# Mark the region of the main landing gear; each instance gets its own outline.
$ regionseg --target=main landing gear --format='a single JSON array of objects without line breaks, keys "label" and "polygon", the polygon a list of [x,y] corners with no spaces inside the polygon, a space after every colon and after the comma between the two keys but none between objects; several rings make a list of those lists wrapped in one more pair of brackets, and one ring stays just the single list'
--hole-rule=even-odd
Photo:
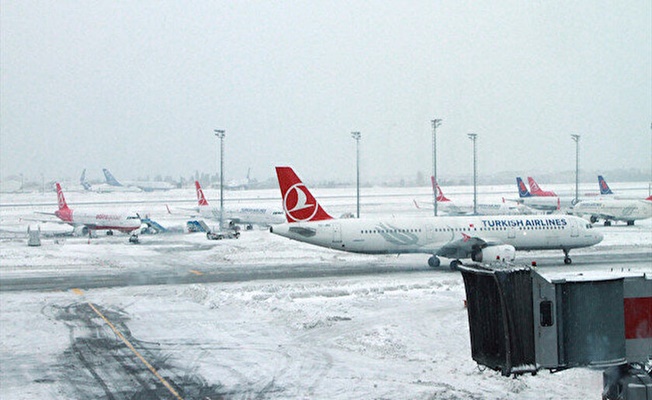
[{"label": "main landing gear", "polygon": [[[431,268],[435,268],[440,267],[441,263],[440,259],[436,256],[433,256],[428,259],[428,264]],[[461,260],[457,260],[452,260],[449,265],[449,268],[453,271],[454,271],[458,270],[458,266],[462,264]]]},{"label": "main landing gear", "polygon": [[566,265],[570,265],[572,263],[572,259],[569,256],[569,250],[567,249],[563,249],[564,255],[565,255],[564,262]]}]

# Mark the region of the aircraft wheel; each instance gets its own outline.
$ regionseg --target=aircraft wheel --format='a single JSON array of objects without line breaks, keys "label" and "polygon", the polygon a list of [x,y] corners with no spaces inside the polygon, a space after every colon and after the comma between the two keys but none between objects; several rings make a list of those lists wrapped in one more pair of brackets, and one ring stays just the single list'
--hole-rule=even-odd
[{"label": "aircraft wheel", "polygon": [[428,259],[428,264],[431,268],[435,268],[439,267],[441,263],[438,257],[433,256]]},{"label": "aircraft wheel", "polygon": [[113,235],[113,231],[112,230],[108,230],[106,233],[107,236],[111,236]]},{"label": "aircraft wheel", "polygon": [[632,226],[634,225],[634,221],[632,219],[631,221],[627,221],[627,226]]},{"label": "aircraft wheel", "polygon": [[570,257],[566,257],[564,258],[564,262],[566,265],[570,265],[572,263],[572,259]]},{"label": "aircraft wheel", "polygon": [[611,226],[611,221],[606,220],[604,223],[604,226]]},{"label": "aircraft wheel", "polygon": [[460,268],[458,268],[461,263],[461,261],[457,260],[452,260],[449,265],[450,270],[455,271],[456,271]]}]

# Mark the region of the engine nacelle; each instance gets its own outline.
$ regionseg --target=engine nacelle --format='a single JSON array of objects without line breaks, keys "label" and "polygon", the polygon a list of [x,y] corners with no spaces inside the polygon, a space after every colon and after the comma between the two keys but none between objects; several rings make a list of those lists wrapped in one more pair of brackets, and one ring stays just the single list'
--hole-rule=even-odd
[{"label": "engine nacelle", "polygon": [[89,232],[89,230],[87,226],[81,225],[82,226],[78,226],[74,227],[73,234],[73,236],[88,236]]},{"label": "engine nacelle", "polygon": [[473,253],[471,257],[473,261],[478,262],[483,262],[488,263],[499,260],[500,261],[513,261],[515,258],[515,248],[510,245],[497,245],[484,248],[479,251]]}]

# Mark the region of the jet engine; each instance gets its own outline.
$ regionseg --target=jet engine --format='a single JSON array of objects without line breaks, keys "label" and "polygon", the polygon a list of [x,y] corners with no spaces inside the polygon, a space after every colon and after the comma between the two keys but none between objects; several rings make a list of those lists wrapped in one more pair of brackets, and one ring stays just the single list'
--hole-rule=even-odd
[{"label": "jet engine", "polygon": [[73,236],[88,236],[89,232],[89,230],[87,226],[82,225],[74,227],[73,234]]},{"label": "jet engine", "polygon": [[472,254],[472,260],[476,262],[482,262],[489,263],[496,260],[505,261],[513,261],[515,258],[515,248],[510,245],[497,245],[484,248],[477,251]]}]

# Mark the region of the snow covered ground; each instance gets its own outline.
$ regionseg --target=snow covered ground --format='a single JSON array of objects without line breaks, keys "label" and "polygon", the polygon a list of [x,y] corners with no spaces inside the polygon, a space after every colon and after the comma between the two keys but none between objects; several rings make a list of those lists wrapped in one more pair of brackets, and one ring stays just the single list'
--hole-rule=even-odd
[{"label": "snow covered ground", "polygon": [[[43,247],[29,248],[24,237],[8,234],[0,235],[0,279],[41,276],[63,281],[75,275],[110,276],[136,272],[144,274],[193,274],[200,282],[191,284],[150,285],[58,291],[0,291],[0,399],[128,398],[175,397],[126,347],[108,320],[182,398],[291,398],[576,399],[599,398],[602,388],[602,371],[577,368],[552,375],[544,371],[535,376],[505,378],[496,372],[479,368],[471,358],[463,281],[458,273],[426,268],[426,255],[378,256],[349,254],[293,242],[257,229],[230,241],[208,241],[203,234],[143,236],[141,245],[128,245],[126,236],[87,238],[43,238]],[[637,272],[652,272],[652,221],[646,219],[633,226],[598,227],[606,238],[598,246],[573,251],[574,265],[564,267],[561,253],[537,252],[518,254],[522,262],[545,257],[542,270],[552,273],[582,274],[627,269]],[[223,271],[307,269],[328,271],[324,277],[243,280],[239,282],[202,283],[201,279]],[[363,198],[363,212],[380,213],[417,212],[411,208],[413,194],[428,198],[428,191],[396,190],[384,197],[378,188],[378,196]],[[316,192],[326,209],[334,214],[355,209],[354,189]],[[35,207],[0,207],[1,228],[13,227],[19,231]],[[250,191],[230,194],[243,202],[279,207],[275,192]],[[597,256],[618,258],[618,254],[640,253],[647,262],[592,265],[582,259]],[[77,202],[112,200],[138,201],[137,194],[95,194],[88,200],[80,192],[73,197]],[[47,203],[54,194],[22,195],[8,199],[15,203]],[[377,273],[355,276],[338,274],[339,270],[377,265]],[[164,194],[168,200],[192,199],[193,192],[179,191]],[[149,208],[156,218],[160,203],[131,203],[127,206]],[[72,193],[67,202],[74,208]],[[52,206],[38,206],[52,212]]]}]

